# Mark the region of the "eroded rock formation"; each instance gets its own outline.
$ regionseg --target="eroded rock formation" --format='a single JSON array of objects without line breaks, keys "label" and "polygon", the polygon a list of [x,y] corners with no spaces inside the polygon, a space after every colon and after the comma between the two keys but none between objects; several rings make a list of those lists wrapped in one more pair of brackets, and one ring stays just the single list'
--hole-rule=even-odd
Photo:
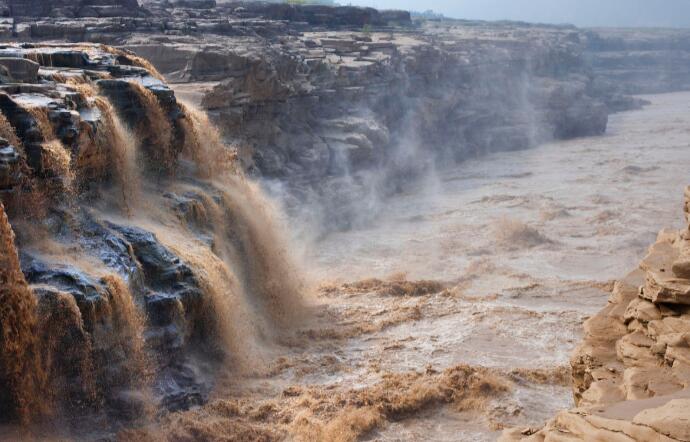
[{"label": "eroded rock formation", "polygon": [[[640,268],[616,283],[607,306],[602,311],[585,322],[585,338],[572,355],[573,389],[578,408],[560,413],[542,429],[511,430],[505,433],[502,440],[550,441],[555,440],[690,441],[690,278],[688,259],[690,255],[690,227],[682,231],[664,230],[641,263]],[[685,190],[685,221],[690,223],[690,187]]]}]

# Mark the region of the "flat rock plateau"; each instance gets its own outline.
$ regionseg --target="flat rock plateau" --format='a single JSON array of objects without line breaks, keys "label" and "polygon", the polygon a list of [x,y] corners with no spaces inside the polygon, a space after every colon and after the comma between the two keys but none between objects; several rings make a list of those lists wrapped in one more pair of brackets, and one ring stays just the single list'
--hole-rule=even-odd
[{"label": "flat rock plateau", "polygon": [[[690,441],[690,189],[685,189],[685,225],[675,225],[675,211],[687,180],[690,86],[690,31],[678,29],[594,29],[524,23],[413,19],[409,12],[342,6],[202,0],[0,0],[0,440],[338,441],[373,440]],[[624,276],[665,224],[637,270]]]}]

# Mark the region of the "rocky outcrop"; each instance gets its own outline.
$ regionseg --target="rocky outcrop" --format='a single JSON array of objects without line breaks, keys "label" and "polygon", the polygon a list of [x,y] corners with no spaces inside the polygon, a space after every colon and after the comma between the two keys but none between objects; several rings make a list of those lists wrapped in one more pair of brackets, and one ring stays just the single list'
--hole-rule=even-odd
[{"label": "rocky outcrop", "polygon": [[[562,412],[541,430],[512,430],[505,433],[502,440],[623,440],[652,441],[690,440],[690,272],[690,227],[680,232],[663,230],[638,269],[616,284],[606,308],[585,322],[585,338],[572,355],[573,388],[578,409]],[[690,187],[685,192],[686,222],[690,222]]]},{"label": "rocky outcrop", "polygon": [[9,15],[16,17],[118,17],[136,16],[141,13],[138,0],[81,0],[77,1],[67,0],[56,0],[52,1],[42,0],[4,0]]}]

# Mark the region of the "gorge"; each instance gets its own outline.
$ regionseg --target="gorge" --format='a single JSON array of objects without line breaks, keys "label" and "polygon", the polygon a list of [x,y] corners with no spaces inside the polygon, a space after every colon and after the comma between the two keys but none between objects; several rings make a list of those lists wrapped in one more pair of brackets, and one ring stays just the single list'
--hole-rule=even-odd
[{"label": "gorge", "polygon": [[415,21],[404,11],[251,2],[90,0],[57,2],[0,0],[0,196],[0,439],[5,440],[538,440],[688,440],[688,347],[686,231],[663,231],[638,270],[627,276],[661,227],[675,226],[688,163],[689,104],[690,32],[683,30],[615,30],[505,22]]}]

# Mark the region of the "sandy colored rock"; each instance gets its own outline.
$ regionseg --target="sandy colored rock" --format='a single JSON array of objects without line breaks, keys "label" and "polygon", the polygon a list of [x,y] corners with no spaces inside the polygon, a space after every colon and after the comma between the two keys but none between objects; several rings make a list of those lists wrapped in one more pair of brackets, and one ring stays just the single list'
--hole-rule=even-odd
[{"label": "sandy colored rock", "polygon": [[645,425],[654,429],[660,433],[681,441],[690,441],[690,399],[675,399],[658,408],[648,409],[642,411],[633,418],[633,423]]},{"label": "sandy colored rock", "polygon": [[[682,266],[672,267],[687,250],[687,242],[679,238],[688,232],[662,231],[641,263],[637,275],[644,271],[644,286],[639,290],[617,283],[606,307],[586,322],[584,342],[577,347],[571,359],[575,399],[581,408],[560,413],[540,430],[527,433],[511,430],[504,432],[501,440],[560,441],[610,441],[690,441],[690,317],[687,306],[690,280],[686,279]],[[685,212],[689,211],[690,190],[686,189]]]}]

